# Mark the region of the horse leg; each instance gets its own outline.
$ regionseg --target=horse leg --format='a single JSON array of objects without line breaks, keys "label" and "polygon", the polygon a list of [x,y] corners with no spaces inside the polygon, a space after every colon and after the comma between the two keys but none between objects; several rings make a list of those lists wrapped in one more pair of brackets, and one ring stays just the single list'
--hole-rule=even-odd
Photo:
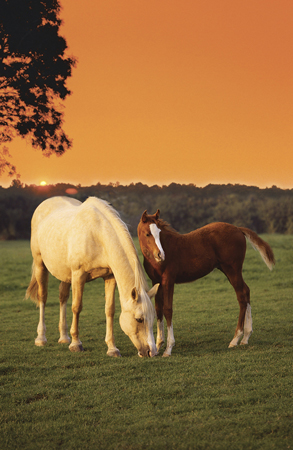
[{"label": "horse leg", "polygon": [[244,334],[243,338],[240,343],[240,345],[244,345],[248,344],[248,342],[249,338],[253,331],[252,326],[252,321],[251,306],[249,302],[247,305],[245,316],[244,327]]},{"label": "horse leg", "polygon": [[106,326],[106,334],[105,341],[108,347],[107,356],[120,357],[121,355],[119,349],[115,345],[114,335],[113,328],[113,322],[115,310],[115,293],[116,281],[114,277],[104,279],[105,283],[105,304]]},{"label": "horse leg", "polygon": [[174,284],[163,284],[164,298],[164,305],[163,309],[167,324],[167,346],[163,355],[163,357],[166,357],[171,356],[172,349],[175,344],[175,340],[173,330],[172,317],[173,311],[172,307],[174,290]]},{"label": "horse leg", "polygon": [[60,337],[58,341],[58,343],[70,343],[70,338],[67,331],[66,310],[67,306],[67,302],[69,297],[70,289],[71,284],[69,283],[61,282],[59,286],[59,292],[60,310],[60,314],[59,327]]},{"label": "horse leg", "polygon": [[163,311],[164,295],[162,286],[160,285],[158,289],[157,293],[155,297],[155,306],[157,318],[157,334],[156,345],[157,351],[158,353],[161,347],[164,343],[164,315]]},{"label": "horse leg", "polygon": [[39,346],[43,346],[47,343],[46,334],[45,336],[46,331],[45,320],[45,307],[47,299],[48,283],[48,272],[42,260],[35,260],[35,267],[34,271],[38,286],[38,295],[37,293],[39,310],[40,311],[39,316],[39,321],[37,329],[38,336],[35,340],[35,345]]},{"label": "horse leg", "polygon": [[223,270],[235,290],[240,309],[238,321],[234,337],[230,343],[229,348],[237,346],[240,339],[244,332],[244,336],[241,342],[242,345],[247,344],[250,336],[252,332],[252,321],[250,301],[250,290],[244,281],[242,276],[241,269],[236,271],[230,268],[227,270]]},{"label": "horse leg", "polygon": [[86,280],[86,275],[83,273],[81,276],[78,271],[72,273],[72,309],[73,315],[71,328],[70,333],[72,337],[72,341],[69,347],[70,351],[77,352],[83,351],[82,343],[79,338],[79,329],[78,331],[79,316],[82,309],[82,301],[83,291]]},{"label": "horse leg", "polygon": [[249,338],[252,333],[252,319],[250,301],[250,292],[249,288],[246,284],[242,278],[242,287],[239,291],[235,289],[240,308],[239,316],[237,325],[234,337],[230,343],[229,348],[236,346],[244,333],[243,340],[242,338],[241,345],[249,344],[248,343]]}]

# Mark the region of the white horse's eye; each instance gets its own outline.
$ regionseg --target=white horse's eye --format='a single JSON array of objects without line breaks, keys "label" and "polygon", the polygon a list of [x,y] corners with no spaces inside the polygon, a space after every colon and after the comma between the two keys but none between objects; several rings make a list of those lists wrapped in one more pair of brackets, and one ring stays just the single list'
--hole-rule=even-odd
[{"label": "white horse's eye", "polygon": [[136,321],[139,323],[143,323],[144,321],[144,319],[142,318],[136,318]]}]

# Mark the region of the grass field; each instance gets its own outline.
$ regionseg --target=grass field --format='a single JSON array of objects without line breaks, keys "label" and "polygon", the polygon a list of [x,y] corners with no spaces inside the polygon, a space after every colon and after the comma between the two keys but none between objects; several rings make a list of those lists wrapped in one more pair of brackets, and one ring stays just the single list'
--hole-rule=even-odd
[{"label": "grass field", "polygon": [[[83,309],[80,320],[80,336],[86,351],[80,354],[72,354],[66,345],[58,345],[58,282],[51,277],[48,302],[46,307],[47,345],[41,348],[34,345],[38,320],[38,311],[32,302],[23,300],[30,279],[31,259],[28,241],[0,242],[0,449],[7,449],[180,449],[262,449],[293,449],[293,353],[292,349],[293,301],[293,236],[265,235],[276,254],[276,267],[271,273],[258,255],[249,245],[244,267],[244,277],[251,290],[252,315],[254,332],[247,347],[227,348],[234,334],[239,311],[235,293],[225,278],[218,270],[195,283],[176,286],[174,301],[174,330],[176,342],[171,358],[140,359],[128,336],[123,335],[118,322],[120,308],[118,297],[115,324],[116,343],[123,357],[111,358],[106,355],[104,301],[104,285],[101,279],[86,285]],[[71,323],[71,311],[68,307],[68,322]]]}]

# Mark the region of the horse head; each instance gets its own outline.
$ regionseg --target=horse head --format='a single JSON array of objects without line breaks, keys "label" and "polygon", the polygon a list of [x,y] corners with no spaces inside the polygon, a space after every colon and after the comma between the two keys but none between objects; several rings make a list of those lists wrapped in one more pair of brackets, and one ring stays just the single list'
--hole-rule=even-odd
[{"label": "horse head", "polygon": [[131,298],[126,302],[122,302],[122,311],[119,320],[121,328],[124,332],[131,340],[138,351],[139,357],[148,356],[152,357],[156,355],[157,351],[153,334],[153,323],[155,315],[155,311],[150,299],[155,296],[159,286],[159,284],[155,284],[148,293],[144,288],[140,288],[140,293],[135,286],[131,292]]},{"label": "horse head", "polygon": [[159,208],[156,213],[152,215],[148,215],[146,209],[143,213],[137,229],[140,244],[142,252],[146,259],[150,260],[154,259],[158,263],[162,263],[165,259],[165,253],[161,244],[160,237],[160,230],[158,221],[160,214]]}]

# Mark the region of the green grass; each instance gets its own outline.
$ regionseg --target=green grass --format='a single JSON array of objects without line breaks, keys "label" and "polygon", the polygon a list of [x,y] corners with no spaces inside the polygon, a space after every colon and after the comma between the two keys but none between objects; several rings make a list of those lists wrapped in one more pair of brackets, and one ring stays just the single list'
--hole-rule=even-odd
[{"label": "green grass", "polygon": [[[46,313],[46,320],[48,344],[44,347],[35,347],[34,342],[38,320],[38,311],[32,302],[23,300],[30,278],[31,258],[28,241],[0,242],[0,448],[7,449],[211,449],[269,449],[282,449],[293,448],[293,404],[292,400],[293,370],[292,346],[293,236],[264,236],[274,249],[277,265],[271,274],[257,253],[249,245],[244,267],[244,277],[251,290],[251,300],[254,332],[247,347],[227,348],[234,334],[239,311],[235,293],[224,276],[218,270],[195,283],[176,286],[174,304],[174,330],[176,342],[171,358],[140,359],[128,337],[123,334],[118,323],[120,307],[117,295],[117,310],[115,322],[115,339],[124,358],[111,358],[106,355],[104,301],[104,285],[101,279],[86,285],[83,309],[80,320],[80,336],[86,351],[81,354],[72,354],[66,345],[58,345],[58,282],[51,277]],[[71,323],[71,311],[68,307],[68,323]]]}]

